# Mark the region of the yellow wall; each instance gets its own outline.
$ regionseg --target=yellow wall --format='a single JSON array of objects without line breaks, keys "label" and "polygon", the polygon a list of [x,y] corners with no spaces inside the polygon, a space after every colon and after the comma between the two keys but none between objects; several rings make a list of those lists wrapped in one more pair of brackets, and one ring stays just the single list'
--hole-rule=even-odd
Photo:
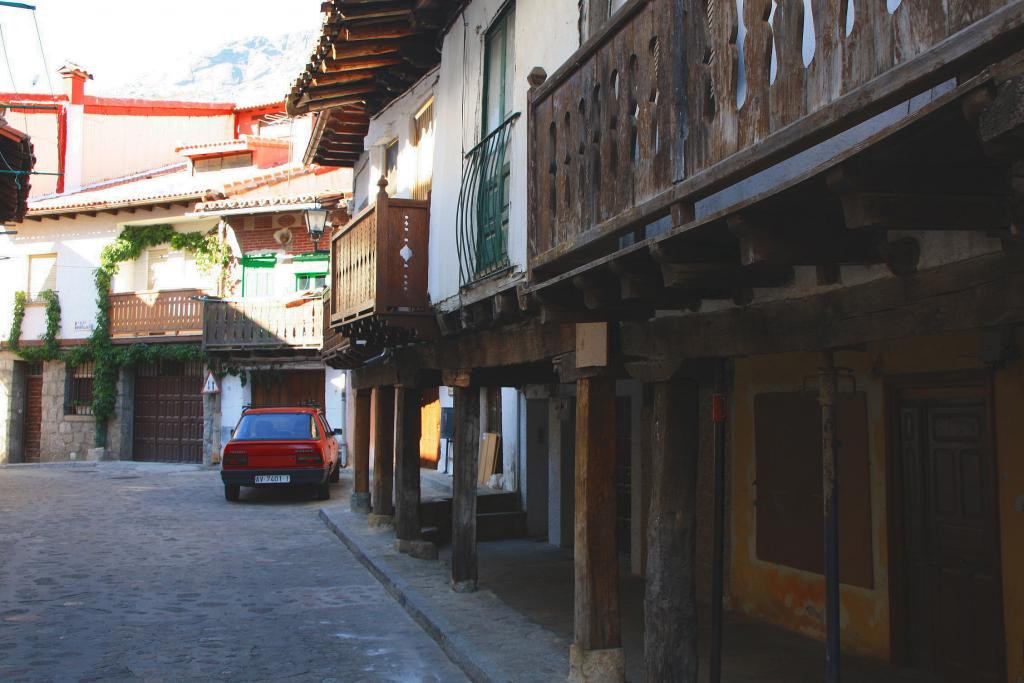
[{"label": "yellow wall", "polygon": [[[736,360],[733,436],[731,595],[734,609],[816,638],[823,638],[824,588],[822,576],[762,561],[756,558],[756,533],[754,431],[754,396],[764,392],[801,390],[807,377],[811,383],[819,365],[818,354],[784,354]],[[977,357],[978,334],[970,332],[869,344],[864,350],[836,353],[836,365],[854,370],[858,390],[866,393],[867,400],[874,585],[870,589],[841,585],[843,645],[851,651],[886,660],[890,655],[888,551],[886,489],[885,378],[898,375],[984,368]],[[994,372],[995,437],[997,454],[1008,681],[1013,683],[1024,678],[1024,563],[1024,513],[1014,510],[1015,497],[1024,505],[1024,418],[1024,361],[1017,360]],[[1017,339],[1017,348],[1024,350],[1024,333]]]}]

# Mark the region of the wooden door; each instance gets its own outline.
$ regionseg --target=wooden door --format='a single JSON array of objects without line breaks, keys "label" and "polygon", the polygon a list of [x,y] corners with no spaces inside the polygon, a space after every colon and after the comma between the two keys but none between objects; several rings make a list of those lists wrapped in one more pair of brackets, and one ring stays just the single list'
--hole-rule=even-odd
[{"label": "wooden door", "polygon": [[309,405],[324,408],[325,398],[325,374],[323,370],[295,370],[275,371],[271,370],[252,373],[252,407],[280,407]]},{"label": "wooden door", "polygon": [[421,436],[419,445],[420,455],[420,466],[425,468],[436,469],[440,454],[440,435],[441,407],[438,388],[423,389],[421,396]]},{"label": "wooden door", "polygon": [[136,370],[133,430],[133,459],[138,461],[202,463],[203,411],[201,390],[203,381],[202,364],[198,362],[183,363],[159,363],[140,366]]},{"label": "wooden door", "polygon": [[949,681],[1003,681],[1005,646],[1003,626],[996,481],[989,398],[986,387],[950,389],[910,389],[900,392],[898,405],[903,553],[902,601],[904,650],[909,664],[927,669]]},{"label": "wooden door", "polygon": [[24,447],[22,462],[28,463],[39,462],[41,458],[42,393],[42,385],[43,381],[42,364],[38,363],[33,363],[28,366],[26,378],[26,384],[23,439]]}]

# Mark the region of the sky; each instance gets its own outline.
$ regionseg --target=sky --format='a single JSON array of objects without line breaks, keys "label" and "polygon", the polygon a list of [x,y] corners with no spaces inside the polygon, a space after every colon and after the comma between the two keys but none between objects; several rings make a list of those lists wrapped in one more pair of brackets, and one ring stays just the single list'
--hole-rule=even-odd
[{"label": "sky", "polygon": [[[18,0],[36,6],[35,16],[41,34],[53,89],[60,92],[60,79],[55,72],[66,60],[75,62],[94,75],[88,90],[96,94],[116,94],[119,85],[135,81],[150,71],[166,72],[197,55],[230,41],[257,35],[273,35],[318,29],[321,23],[320,0]],[[0,22],[7,59],[0,63],[0,91],[45,92],[49,90],[31,11],[0,6]]]}]

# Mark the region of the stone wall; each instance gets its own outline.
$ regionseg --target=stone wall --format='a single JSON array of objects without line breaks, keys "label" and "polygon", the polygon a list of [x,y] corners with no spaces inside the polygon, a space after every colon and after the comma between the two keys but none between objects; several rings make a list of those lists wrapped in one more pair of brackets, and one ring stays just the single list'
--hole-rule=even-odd
[{"label": "stone wall", "polygon": [[92,416],[64,415],[64,403],[66,370],[63,362],[44,362],[42,393],[42,430],[40,448],[40,462],[70,461],[74,459],[82,461],[87,458],[88,450],[93,447],[95,435],[95,421]]},{"label": "stone wall", "polygon": [[24,394],[17,391],[15,376],[15,359],[0,359],[0,419],[4,420],[0,431],[0,464],[20,462],[21,454],[21,428],[23,424],[24,402]]}]

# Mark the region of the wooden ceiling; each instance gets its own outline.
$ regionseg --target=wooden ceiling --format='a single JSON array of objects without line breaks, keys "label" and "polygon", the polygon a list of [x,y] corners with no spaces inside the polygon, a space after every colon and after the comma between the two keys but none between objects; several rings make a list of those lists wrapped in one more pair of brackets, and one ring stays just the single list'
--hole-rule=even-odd
[{"label": "wooden ceiling", "polygon": [[451,20],[465,4],[465,0],[334,0],[321,5],[324,16],[322,35],[310,61],[286,98],[287,113],[294,116],[310,113],[319,114],[307,161],[326,166],[353,166],[361,153],[370,118],[440,62],[440,41]]}]

